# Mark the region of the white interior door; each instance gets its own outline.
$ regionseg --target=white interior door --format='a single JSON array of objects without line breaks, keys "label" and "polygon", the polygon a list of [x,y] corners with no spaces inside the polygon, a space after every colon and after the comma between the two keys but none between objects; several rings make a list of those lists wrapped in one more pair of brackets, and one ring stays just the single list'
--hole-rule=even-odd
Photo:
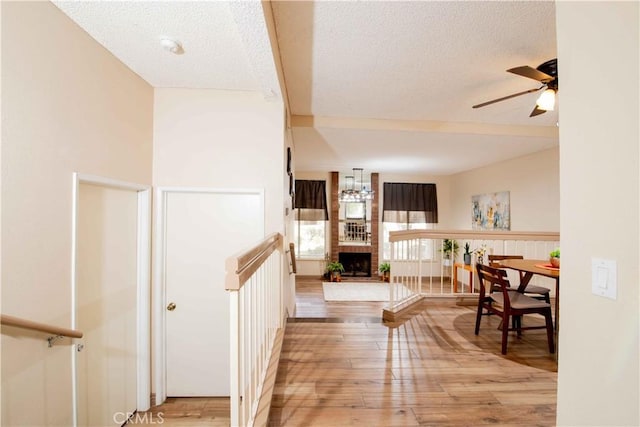
[{"label": "white interior door", "polygon": [[229,297],[224,288],[225,264],[226,258],[260,241],[264,235],[264,217],[262,195],[257,193],[221,193],[169,192],[165,200],[165,281],[166,299],[165,303],[166,335],[166,386],[167,396],[229,396]]},{"label": "white interior door", "polygon": [[77,328],[83,331],[83,350],[77,354],[78,426],[114,426],[114,413],[131,413],[136,410],[136,388],[137,384],[136,355],[137,275],[137,214],[138,195],[134,191],[80,183],[78,197],[76,275]]}]

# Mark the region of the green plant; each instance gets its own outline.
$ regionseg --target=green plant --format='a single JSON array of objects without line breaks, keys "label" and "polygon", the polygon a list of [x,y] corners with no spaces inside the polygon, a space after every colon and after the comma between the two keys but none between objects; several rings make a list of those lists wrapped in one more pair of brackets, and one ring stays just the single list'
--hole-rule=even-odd
[{"label": "green plant", "polygon": [[443,239],[442,246],[441,251],[442,251],[445,258],[449,258],[452,253],[454,258],[457,256],[459,250],[459,246],[456,240],[447,239]]},{"label": "green plant", "polygon": [[390,263],[381,263],[379,267],[379,272],[381,273],[390,272]]},{"label": "green plant", "polygon": [[327,264],[326,270],[330,272],[337,272],[342,273],[345,271],[342,263],[341,263],[337,261],[334,261]]},{"label": "green plant", "polygon": [[468,241],[466,244],[465,242],[464,251],[465,249],[465,254],[469,255],[471,254],[470,245]]},{"label": "green plant", "polygon": [[549,256],[552,258],[560,258],[560,248],[556,248],[556,249],[551,252],[550,252]]}]

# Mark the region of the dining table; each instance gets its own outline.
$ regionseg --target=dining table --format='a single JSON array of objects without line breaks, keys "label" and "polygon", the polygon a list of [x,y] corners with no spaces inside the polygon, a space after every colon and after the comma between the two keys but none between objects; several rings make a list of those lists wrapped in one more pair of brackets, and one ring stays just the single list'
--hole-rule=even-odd
[{"label": "dining table", "polygon": [[500,261],[500,266],[519,271],[521,274],[519,286],[517,290],[522,293],[526,292],[526,287],[532,279],[534,275],[538,275],[554,279],[555,281],[555,327],[558,331],[559,319],[559,297],[560,275],[560,269],[552,266],[548,260],[524,259],[506,259]]}]

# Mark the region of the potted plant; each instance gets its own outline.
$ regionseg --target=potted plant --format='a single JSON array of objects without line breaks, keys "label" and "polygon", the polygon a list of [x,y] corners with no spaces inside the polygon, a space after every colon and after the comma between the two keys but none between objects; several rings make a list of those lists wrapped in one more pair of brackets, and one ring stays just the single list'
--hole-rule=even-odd
[{"label": "potted plant", "polygon": [[470,265],[471,263],[471,251],[469,242],[466,242],[464,248],[465,251],[463,257],[465,266],[466,265]]},{"label": "potted plant", "polygon": [[454,260],[457,256],[459,248],[458,244],[456,240],[448,239],[443,239],[442,246],[441,250],[443,254],[443,263],[446,267],[452,265],[452,254]]},{"label": "potted plant", "polygon": [[560,250],[561,249],[557,248],[551,252],[549,253],[550,258],[549,260],[551,265],[556,268],[560,268]]},{"label": "potted plant", "polygon": [[389,282],[390,280],[390,263],[383,263],[379,265],[379,272],[384,282]]},{"label": "potted plant", "polygon": [[329,273],[330,273],[331,281],[334,282],[340,282],[341,280],[341,274],[345,271],[342,263],[341,263],[337,261],[333,261],[333,262],[328,263],[326,268]]},{"label": "potted plant", "polygon": [[478,248],[474,250],[474,254],[476,255],[477,259],[477,263],[482,264],[484,264],[484,255],[485,255],[487,251],[487,247],[483,244]]}]

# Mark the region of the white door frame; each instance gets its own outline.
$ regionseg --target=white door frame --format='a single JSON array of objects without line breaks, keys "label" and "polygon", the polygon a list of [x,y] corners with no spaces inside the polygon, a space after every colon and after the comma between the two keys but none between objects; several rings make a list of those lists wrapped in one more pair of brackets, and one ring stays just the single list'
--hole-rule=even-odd
[{"label": "white door frame", "polygon": [[166,374],[167,370],[166,351],[166,312],[164,304],[166,300],[166,219],[167,193],[225,194],[256,195],[260,197],[261,209],[264,213],[264,189],[224,189],[201,187],[157,187],[155,197],[155,228],[153,290],[153,337],[154,341],[153,350],[153,372],[155,395],[154,405],[161,405],[167,398],[167,388]]},{"label": "white door frame", "polygon": [[[120,181],[104,177],[77,173],[73,173],[72,241],[71,296],[71,326],[74,330],[77,326],[77,229],[79,209],[79,198],[80,184],[90,184],[110,188],[121,189],[137,193],[137,292],[136,370],[137,374],[136,383],[136,400],[137,410],[144,411],[150,409],[151,379],[150,337],[151,331],[150,318],[151,224],[151,186]],[[72,356],[72,383],[73,425],[77,426],[78,420],[77,348],[74,344],[71,348]]]}]

